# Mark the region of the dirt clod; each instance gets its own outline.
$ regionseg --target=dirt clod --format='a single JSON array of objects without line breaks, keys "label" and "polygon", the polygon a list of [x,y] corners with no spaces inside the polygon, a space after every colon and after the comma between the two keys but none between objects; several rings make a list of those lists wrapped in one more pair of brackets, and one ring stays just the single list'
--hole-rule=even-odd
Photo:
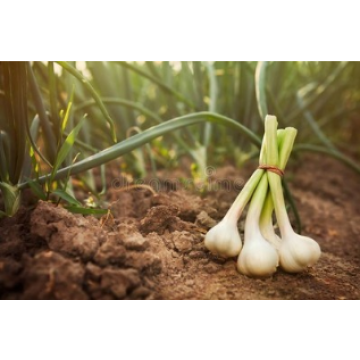
[{"label": "dirt clod", "polygon": [[24,283],[24,288],[23,299],[87,299],[88,297],[82,288],[83,281],[85,272],[81,264],[75,263],[71,260],[64,257],[57,253],[50,251],[38,253],[34,258],[26,259],[26,270],[23,275]]},{"label": "dirt clod", "polygon": [[149,243],[140,233],[136,232],[135,233],[125,236],[123,240],[125,245],[126,249],[138,251],[144,251],[149,248],[150,244]]},{"label": "dirt clod", "polygon": [[176,249],[181,252],[190,252],[193,246],[193,238],[192,234],[184,231],[180,232],[176,231],[171,234],[171,236],[173,241]]},{"label": "dirt clod", "polygon": [[161,206],[156,206],[149,209],[145,217],[141,220],[140,225],[140,231],[146,234],[153,232],[156,232],[162,235],[165,231],[174,220],[179,210],[175,207],[172,207],[160,205]]},{"label": "dirt clod", "polygon": [[85,218],[80,215],[74,215],[62,208],[57,207],[49,203],[40,201],[38,205],[32,214],[31,219],[31,227],[30,231],[31,235],[39,237],[46,240],[50,249],[68,255],[78,256],[86,261],[92,259],[99,247],[105,238],[105,234],[94,218]]}]

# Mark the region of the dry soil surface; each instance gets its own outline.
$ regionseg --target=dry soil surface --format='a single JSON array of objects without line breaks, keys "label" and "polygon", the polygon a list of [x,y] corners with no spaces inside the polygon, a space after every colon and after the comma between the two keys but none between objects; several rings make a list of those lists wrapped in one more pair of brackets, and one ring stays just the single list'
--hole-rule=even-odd
[{"label": "dry soil surface", "polygon": [[314,156],[303,158],[290,173],[290,187],[297,203],[303,223],[303,233],[317,240],[322,248],[322,255],[317,265],[301,274],[288,274],[280,270],[270,278],[264,279],[249,278],[238,273],[235,267],[235,259],[224,260],[211,255],[205,248],[203,243],[204,235],[208,229],[220,220],[237,195],[239,184],[251,174],[256,164],[249,164],[245,169],[239,170],[230,166],[219,169],[212,176],[212,181],[220,186],[203,196],[188,190],[175,189],[179,185],[166,182],[166,186],[174,189],[153,194],[149,191],[136,189],[120,192],[114,187],[108,194],[112,216],[99,219],[72,214],[63,208],[41,201],[34,206],[23,207],[15,217],[0,219],[0,299],[360,299],[360,176],[334,160]]}]

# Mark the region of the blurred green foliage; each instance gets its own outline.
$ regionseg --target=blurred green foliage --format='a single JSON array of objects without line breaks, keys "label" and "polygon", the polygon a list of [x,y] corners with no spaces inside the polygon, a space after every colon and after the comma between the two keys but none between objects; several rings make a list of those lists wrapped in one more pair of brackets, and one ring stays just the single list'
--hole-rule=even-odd
[{"label": "blurred green foliage", "polygon": [[[296,150],[315,151],[335,157],[360,172],[356,159],[360,152],[358,128],[359,122],[360,62],[170,62],[0,62],[0,188],[4,198],[9,191],[17,200],[19,189],[29,185],[40,194],[40,184],[45,183],[42,196],[48,197],[51,191],[63,194],[60,189],[73,197],[71,185],[67,180],[70,174],[82,172],[81,180],[95,194],[99,192],[90,169],[122,155],[126,170],[138,176],[145,176],[148,171],[161,167],[177,167],[182,156],[191,158],[201,180],[205,180],[207,166],[247,158],[257,151],[258,136],[263,133],[263,120],[266,113],[277,115],[280,127],[293,126],[299,129]],[[10,204],[15,202],[4,200],[6,214],[11,215],[16,211]],[[107,185],[103,175],[102,191]]]}]

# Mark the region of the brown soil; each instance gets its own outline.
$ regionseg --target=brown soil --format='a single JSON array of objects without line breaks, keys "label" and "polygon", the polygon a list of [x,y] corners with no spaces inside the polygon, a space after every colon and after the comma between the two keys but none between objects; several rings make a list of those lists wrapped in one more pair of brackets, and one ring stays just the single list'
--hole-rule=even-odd
[{"label": "brown soil", "polygon": [[[204,248],[203,241],[206,231],[220,220],[236,196],[238,189],[228,184],[241,184],[249,175],[254,166],[239,171],[230,166],[222,168],[212,175],[212,180],[220,185],[220,189],[210,191],[204,198],[188,190],[162,191],[155,195],[150,192],[136,189],[120,192],[113,188],[109,193],[111,204],[112,216],[98,220],[94,218],[71,214],[66,210],[49,203],[40,202],[34,207],[23,207],[14,218],[5,218],[0,221],[0,299],[360,299],[360,198],[359,185],[360,177],[336,161],[319,157],[306,157],[292,171],[291,189],[296,200],[303,223],[303,233],[316,239],[324,252],[318,264],[302,274],[291,275],[280,270],[272,277],[265,279],[248,278],[236,272],[234,259],[226,260],[213,256]],[[162,186],[175,189],[180,184],[161,181]]]}]

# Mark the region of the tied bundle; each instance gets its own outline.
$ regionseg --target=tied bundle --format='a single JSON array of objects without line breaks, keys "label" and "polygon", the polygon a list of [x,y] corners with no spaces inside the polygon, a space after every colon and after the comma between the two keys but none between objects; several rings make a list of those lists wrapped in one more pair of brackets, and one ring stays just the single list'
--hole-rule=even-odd
[{"label": "tied bundle", "polygon": [[[292,228],[285,205],[281,178],[284,174],[285,168],[291,153],[297,132],[295,128],[289,127],[282,129],[277,129],[278,125],[276,117],[267,115],[265,121],[265,132],[260,153],[259,166],[254,172],[222,220],[205,235],[205,246],[214,254],[225,257],[237,257],[237,268],[240,273],[248,276],[263,277],[272,275],[279,265],[283,270],[292,273],[300,272],[314,265],[318,260],[321,254],[320,248],[317,242],[308,237],[297,234]],[[246,206],[250,202],[246,218],[243,245],[238,229],[237,224]],[[274,229],[272,216],[274,209],[280,233],[279,237]]]}]

